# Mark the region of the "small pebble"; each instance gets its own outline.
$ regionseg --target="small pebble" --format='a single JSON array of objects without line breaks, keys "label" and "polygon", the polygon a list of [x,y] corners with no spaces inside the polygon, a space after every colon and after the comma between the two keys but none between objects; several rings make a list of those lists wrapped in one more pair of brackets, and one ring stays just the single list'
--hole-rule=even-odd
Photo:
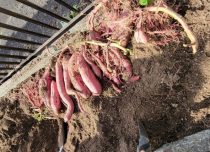
[{"label": "small pebble", "polygon": [[173,104],[172,102],[171,106],[175,108],[179,107],[178,106],[178,104]]}]

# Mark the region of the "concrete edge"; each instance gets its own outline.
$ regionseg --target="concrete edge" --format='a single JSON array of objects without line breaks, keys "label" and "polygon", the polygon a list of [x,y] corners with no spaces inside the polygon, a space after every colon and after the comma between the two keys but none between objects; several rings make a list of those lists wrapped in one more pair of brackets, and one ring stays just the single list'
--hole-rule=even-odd
[{"label": "concrete edge", "polygon": [[184,137],[184,138],[174,142],[163,145],[162,147],[154,151],[157,152],[209,152],[210,150],[210,129],[208,129],[189,136]]}]

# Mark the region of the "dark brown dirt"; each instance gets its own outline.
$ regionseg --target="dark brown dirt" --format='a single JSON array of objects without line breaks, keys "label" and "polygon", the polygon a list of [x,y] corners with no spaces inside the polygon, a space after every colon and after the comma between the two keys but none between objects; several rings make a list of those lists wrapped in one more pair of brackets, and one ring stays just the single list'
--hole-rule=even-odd
[{"label": "dark brown dirt", "polygon": [[[197,36],[199,41],[199,49],[197,54],[191,55],[191,48],[183,48],[182,45],[172,45],[161,50],[148,46],[137,46],[133,40],[134,54],[135,55],[131,56],[136,75],[140,75],[141,79],[137,82],[126,87],[121,94],[116,94],[111,87],[104,83],[104,93],[99,97],[93,98],[83,102],[84,109],[90,114],[86,117],[81,113],[75,113],[71,122],[69,122],[69,129],[65,150],[71,152],[135,152],[138,140],[138,125],[140,120],[143,123],[151,141],[152,150],[157,148],[166,143],[174,141],[188,135],[192,134],[210,127],[210,58],[208,55],[210,51],[210,22],[208,18],[210,14],[210,2],[207,0],[189,0],[180,12],[184,15],[192,29]],[[10,103],[4,100],[4,103],[0,106],[2,110],[0,117],[3,125],[0,129],[0,141],[1,147],[0,151],[54,151],[57,147],[57,134],[58,130],[57,121],[51,120],[45,120],[39,123],[27,114],[27,107],[17,102]]]},{"label": "dark brown dirt", "polygon": [[[53,120],[44,120],[40,122],[39,122],[32,117],[28,115],[29,107],[24,104],[19,103],[19,101],[10,101],[7,99],[3,99],[2,101],[1,99],[0,120],[1,125],[0,128],[0,151],[5,152],[21,152],[25,151],[30,152],[45,152],[50,151],[54,152],[57,147],[57,141],[58,127],[56,124],[57,121]],[[22,110],[24,109],[25,111]]]},{"label": "dark brown dirt", "polygon": [[[88,119],[80,116],[76,116],[73,124],[69,124],[71,128],[65,148],[69,151],[94,152],[92,151],[131,152],[136,151],[136,147],[138,139],[138,122],[141,121],[144,125],[149,136],[153,150],[159,147],[165,143],[171,142],[210,127],[210,122],[209,118],[210,112],[210,70],[210,58],[206,56],[210,49],[209,43],[210,39],[209,34],[210,25],[206,18],[209,13],[209,2],[205,1],[191,1],[185,3],[187,10],[179,11],[186,17],[188,22],[198,38],[199,42],[199,49],[197,55],[192,55],[190,48],[184,48],[181,44],[178,46],[170,46],[162,50],[158,50],[154,48],[146,46],[137,46],[133,43],[135,53],[132,57],[135,73],[141,76],[141,80],[134,84],[132,84],[125,88],[122,94],[117,95],[109,88],[104,91],[103,95],[90,101],[83,103],[88,107],[87,110],[90,114]],[[204,20],[201,22],[201,17]]]}]

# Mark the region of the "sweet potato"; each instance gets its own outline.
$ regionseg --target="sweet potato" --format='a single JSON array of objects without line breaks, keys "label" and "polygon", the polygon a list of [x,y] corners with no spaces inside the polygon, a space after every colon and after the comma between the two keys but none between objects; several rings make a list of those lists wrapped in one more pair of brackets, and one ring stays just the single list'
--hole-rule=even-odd
[{"label": "sweet potato", "polygon": [[63,72],[62,65],[58,62],[56,62],[55,70],[56,72],[56,82],[58,90],[58,91],[62,100],[64,104],[67,108],[66,113],[64,117],[64,121],[66,122],[70,120],[72,115],[74,111],[74,105],[72,100],[67,93],[65,89],[65,87],[63,77]]},{"label": "sweet potato", "polygon": [[123,69],[122,74],[122,79],[126,81],[133,75],[132,66],[132,65],[129,59],[126,58],[119,49],[112,49],[111,51],[113,52],[120,61],[121,65]]},{"label": "sweet potato", "polygon": [[46,107],[50,108],[50,102],[51,86],[51,81],[52,79],[50,75],[50,69],[48,66],[45,70],[45,71],[42,77],[39,81],[39,94],[42,99],[40,100],[44,101],[44,103]]},{"label": "sweet potato", "polygon": [[55,114],[58,114],[61,107],[60,95],[59,95],[56,83],[54,80],[51,82],[51,94],[50,99],[51,107]]},{"label": "sweet potato", "polygon": [[79,53],[74,53],[69,60],[68,65],[68,71],[70,78],[71,82],[73,86],[77,91],[81,92],[82,97],[84,98],[88,98],[91,94],[90,90],[85,85],[83,81],[81,76],[80,75],[78,71],[78,68],[76,62],[78,54]]},{"label": "sweet potato", "polygon": [[64,59],[62,61],[63,71],[63,75],[64,79],[65,89],[68,95],[72,95],[75,96],[76,99],[80,110],[81,112],[85,113],[85,112],[81,104],[81,100],[79,96],[80,94],[80,96],[84,96],[83,94],[73,89],[73,87],[71,83],[70,77],[68,71],[68,61]]},{"label": "sweet potato", "polygon": [[95,76],[87,63],[83,57],[82,54],[79,54],[77,58],[77,60],[78,70],[81,76],[83,81],[88,88],[92,93],[94,95],[100,95],[102,91],[102,88],[100,83]]},{"label": "sweet potato", "polygon": [[87,53],[84,49],[83,51],[83,56],[86,61],[91,67],[93,71],[98,78],[102,78],[102,73],[99,67],[87,56]]},{"label": "sweet potato", "polygon": [[64,80],[65,88],[66,91],[71,89],[72,86],[70,85],[72,85],[70,79],[70,77],[68,71],[68,61],[63,60],[62,62],[63,72],[63,76]]}]

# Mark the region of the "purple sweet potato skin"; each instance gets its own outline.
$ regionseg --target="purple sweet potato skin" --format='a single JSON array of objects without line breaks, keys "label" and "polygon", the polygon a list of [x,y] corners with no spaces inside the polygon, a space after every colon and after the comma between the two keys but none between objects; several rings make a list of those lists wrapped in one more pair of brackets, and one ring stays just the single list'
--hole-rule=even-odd
[{"label": "purple sweet potato skin", "polygon": [[64,79],[63,76],[63,72],[62,65],[58,62],[56,62],[55,70],[56,72],[56,82],[58,90],[59,93],[62,100],[64,104],[67,108],[66,113],[64,117],[64,121],[67,122],[70,120],[72,115],[74,111],[74,105],[72,100],[68,94],[67,93],[65,89]]},{"label": "purple sweet potato skin", "polygon": [[85,84],[92,93],[94,95],[100,95],[102,91],[102,87],[100,83],[97,79],[93,72],[86,61],[85,60],[81,54],[79,54],[77,60],[78,70]]},{"label": "purple sweet potato skin", "polygon": [[61,104],[60,97],[57,87],[56,82],[53,80],[51,83],[51,98],[50,96],[51,107],[55,114],[58,114],[61,107]]}]

